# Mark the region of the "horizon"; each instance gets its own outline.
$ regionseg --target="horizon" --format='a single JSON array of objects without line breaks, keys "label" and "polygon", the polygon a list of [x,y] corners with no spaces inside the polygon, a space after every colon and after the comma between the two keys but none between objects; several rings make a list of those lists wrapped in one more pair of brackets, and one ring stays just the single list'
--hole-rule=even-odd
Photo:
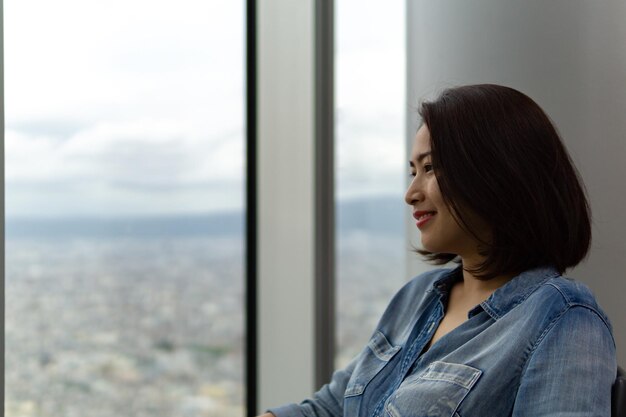
[{"label": "horizon", "polygon": [[[39,237],[46,238],[83,237],[132,237],[183,236],[243,236],[246,221],[244,209],[234,209],[209,212],[168,213],[160,215],[130,215],[108,214],[47,217],[43,216],[5,216],[5,237],[10,238],[32,238]],[[396,195],[379,195],[375,196],[337,200],[336,209],[336,230],[343,233],[353,231],[368,231],[374,234],[390,235],[396,233],[402,234],[405,217],[409,215],[402,200]]]}]

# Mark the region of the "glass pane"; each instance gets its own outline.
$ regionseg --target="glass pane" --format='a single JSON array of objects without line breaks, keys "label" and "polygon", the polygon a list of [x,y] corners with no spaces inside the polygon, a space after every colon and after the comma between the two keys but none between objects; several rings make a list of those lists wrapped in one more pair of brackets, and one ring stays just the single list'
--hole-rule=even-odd
[{"label": "glass pane", "polygon": [[407,246],[404,235],[403,217],[406,213],[403,200],[405,180],[407,173],[405,153],[405,19],[404,0],[385,1],[384,8],[380,2],[356,0],[337,0],[336,5],[336,142],[337,280],[338,348],[335,366],[342,367],[363,348],[389,300],[405,281],[404,275]]},{"label": "glass pane", "polygon": [[183,0],[174,3],[157,0],[5,0],[6,179],[6,256],[5,415],[10,416],[243,416],[243,280],[244,46],[245,16],[242,2]]}]

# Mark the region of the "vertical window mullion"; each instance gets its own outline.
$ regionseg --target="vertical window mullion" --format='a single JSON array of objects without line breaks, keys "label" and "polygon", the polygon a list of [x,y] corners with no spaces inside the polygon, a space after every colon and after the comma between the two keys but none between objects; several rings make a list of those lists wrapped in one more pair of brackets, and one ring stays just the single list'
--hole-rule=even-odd
[{"label": "vertical window mullion", "polygon": [[315,386],[319,387],[330,380],[334,367],[335,343],[335,221],[334,194],[334,54],[334,0],[321,0],[316,2],[315,33],[316,72],[315,76],[316,94],[315,100],[316,106],[315,174],[316,196],[315,277],[316,296],[315,303],[316,312],[315,319],[316,324],[315,341],[316,348],[315,379]]},{"label": "vertical window mullion", "polygon": [[257,27],[256,0],[246,0],[246,180],[246,198],[245,202],[246,218],[245,228],[246,266],[245,306],[246,310],[245,328],[246,342],[245,374],[246,391],[246,413],[248,417],[253,417],[257,415],[258,401],[258,369],[257,352],[258,346],[257,301],[258,297],[257,284],[257,191],[256,183],[257,171],[257,155],[256,141],[257,129],[257,108],[256,104],[257,96],[256,92],[257,88],[257,60],[256,45]]}]

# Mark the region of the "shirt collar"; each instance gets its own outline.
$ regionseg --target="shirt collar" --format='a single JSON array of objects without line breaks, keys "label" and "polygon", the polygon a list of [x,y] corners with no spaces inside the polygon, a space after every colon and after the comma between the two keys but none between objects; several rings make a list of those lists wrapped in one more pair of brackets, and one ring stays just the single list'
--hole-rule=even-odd
[{"label": "shirt collar", "polygon": [[[497,320],[523,301],[533,292],[546,281],[551,278],[559,275],[558,271],[553,267],[549,266],[544,266],[531,269],[516,276],[492,293],[490,297],[468,312],[468,318],[470,318],[482,310],[486,312],[493,318]],[[451,269],[445,273],[437,280],[433,284],[433,288],[429,291],[434,291],[442,297],[447,297],[452,286],[456,282],[462,279],[462,266],[458,266],[457,268]]]},{"label": "shirt collar", "polygon": [[489,298],[479,305],[493,318],[497,320],[523,301],[540,286],[549,279],[560,275],[554,267],[548,266],[543,266],[528,270],[514,277],[491,294]]},{"label": "shirt collar", "polygon": [[433,287],[428,291],[433,291],[437,293],[440,297],[447,297],[454,283],[462,280],[462,266],[457,267],[452,269],[447,270],[442,276],[433,283]]}]

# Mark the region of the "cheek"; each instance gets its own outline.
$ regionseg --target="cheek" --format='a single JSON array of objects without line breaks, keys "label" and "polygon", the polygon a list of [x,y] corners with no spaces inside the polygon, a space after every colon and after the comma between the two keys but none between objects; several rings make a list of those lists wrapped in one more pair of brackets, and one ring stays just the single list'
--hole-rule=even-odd
[{"label": "cheek", "polygon": [[429,182],[428,187],[428,194],[432,200],[433,204],[437,205],[439,209],[443,209],[445,206],[438,184],[436,180],[434,180]]}]

